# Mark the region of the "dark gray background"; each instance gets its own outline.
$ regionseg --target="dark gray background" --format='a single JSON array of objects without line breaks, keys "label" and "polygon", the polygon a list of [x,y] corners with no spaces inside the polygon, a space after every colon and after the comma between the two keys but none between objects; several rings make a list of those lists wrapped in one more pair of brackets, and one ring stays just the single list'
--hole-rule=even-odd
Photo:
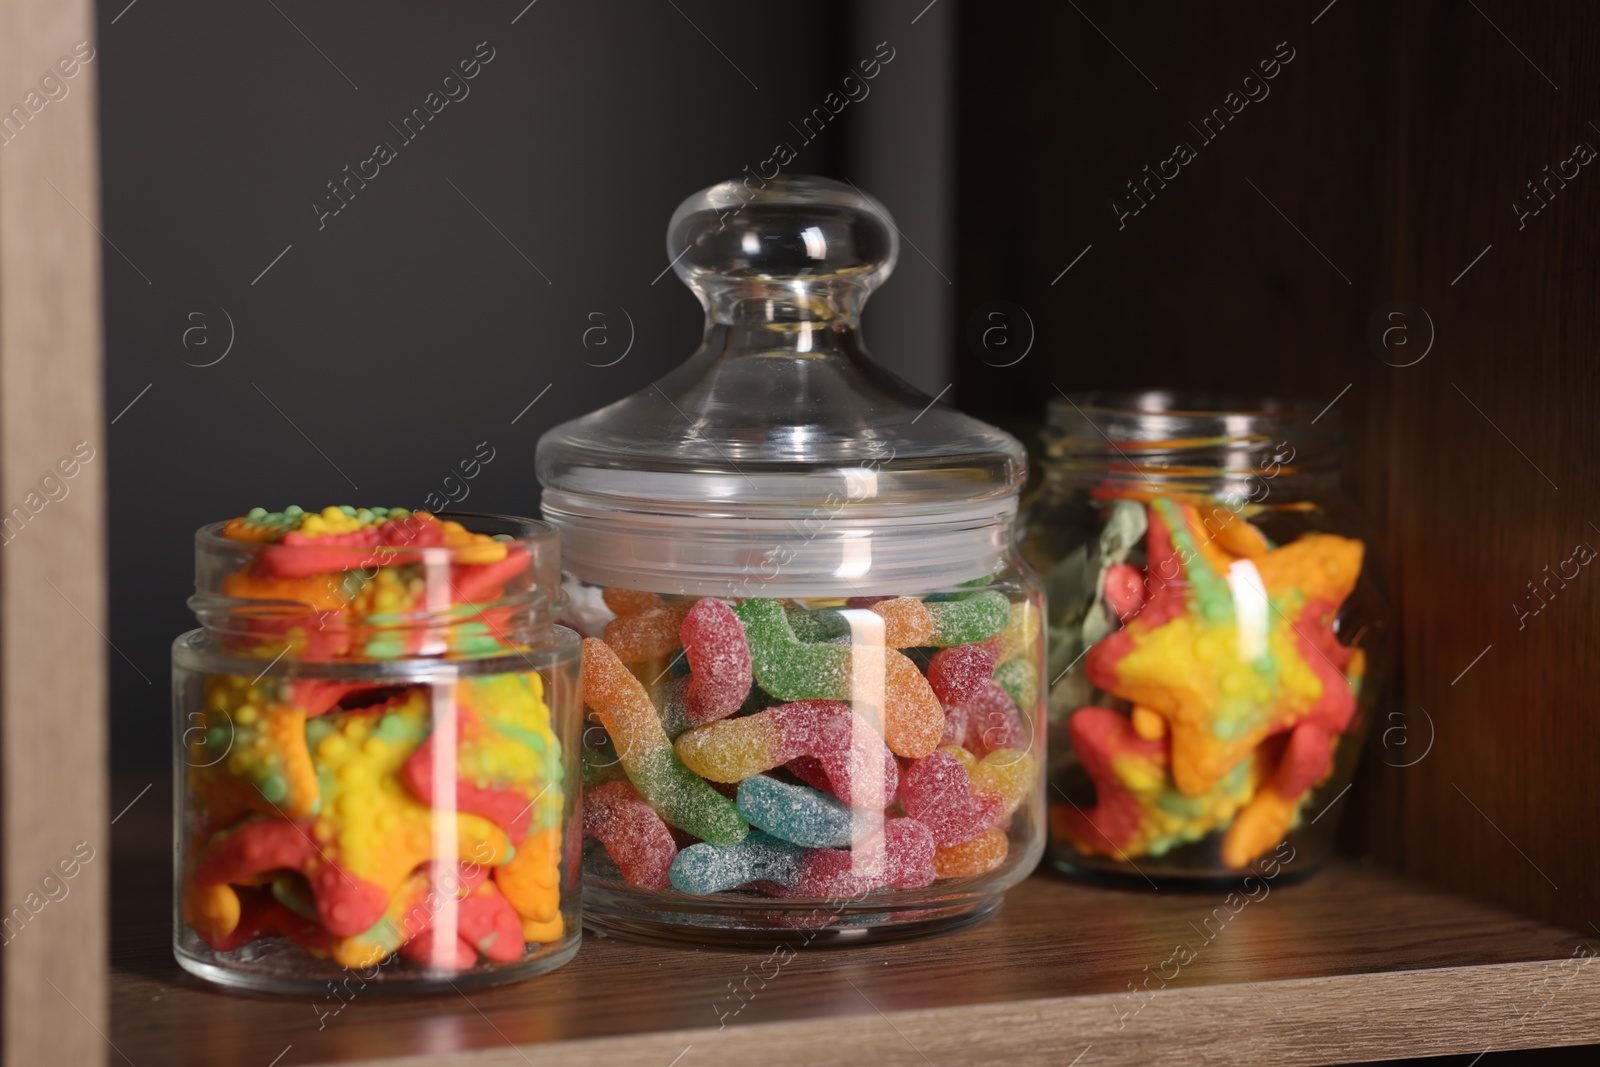
[{"label": "dark gray background", "polygon": [[[764,160],[781,139],[801,150],[790,170],[848,177],[884,198],[929,257],[941,250],[940,175],[929,178],[917,154],[942,150],[943,12],[909,23],[922,4],[749,5],[719,0],[540,0],[516,19],[527,0],[481,3],[140,2],[113,0],[99,8],[103,181],[107,353],[105,449],[110,474],[113,764],[120,768],[164,765],[169,758],[168,643],[194,623],[183,602],[192,589],[192,531],[202,524],[261,507],[339,503],[417,507],[485,440],[495,451],[462,506],[537,515],[532,448],[544,429],[641,388],[694,350],[702,321],[697,301],[665,268],[664,227],[681,198]],[[937,392],[940,362],[916,292],[950,282],[909,246],[877,315],[926,322],[881,330],[907,374]],[[817,139],[803,146],[788,124],[798,122],[887,36],[897,58]],[[495,57],[410,145],[390,130],[484,40]],[[342,168],[368,158],[379,139],[397,146],[397,157],[321,230],[313,207]],[[874,135],[857,116],[874,110],[883,132]]]}]

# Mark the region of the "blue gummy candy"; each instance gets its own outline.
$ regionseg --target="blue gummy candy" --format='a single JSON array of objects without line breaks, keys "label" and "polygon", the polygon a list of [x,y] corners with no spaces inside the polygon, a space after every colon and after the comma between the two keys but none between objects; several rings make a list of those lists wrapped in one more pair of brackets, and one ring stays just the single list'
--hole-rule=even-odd
[{"label": "blue gummy candy", "polygon": [[682,849],[672,863],[669,873],[671,884],[678,891],[698,895],[706,895],[731,889],[752,881],[768,881],[788,886],[796,881],[806,849],[753,829],[740,844],[729,846],[718,846],[701,842]]},{"label": "blue gummy candy", "polygon": [[817,848],[846,846],[852,843],[853,815],[850,806],[818,790],[802,785],[788,784],[764,775],[757,775],[740,782],[736,802],[740,814],[755,827],[792,844]]}]

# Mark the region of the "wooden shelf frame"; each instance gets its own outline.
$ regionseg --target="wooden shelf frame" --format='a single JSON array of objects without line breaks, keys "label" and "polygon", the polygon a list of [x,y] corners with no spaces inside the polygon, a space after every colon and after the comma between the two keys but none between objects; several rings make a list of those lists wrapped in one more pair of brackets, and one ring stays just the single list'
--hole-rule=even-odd
[{"label": "wooden shelf frame", "polygon": [[[800,947],[780,966],[772,952],[650,947],[588,935],[576,960],[555,973],[507,988],[417,997],[358,990],[346,1000],[255,996],[213,989],[177,970],[169,947],[166,810],[147,798],[119,826],[114,881],[111,1040],[133,1064],[194,1064],[319,1064],[633,1065],[655,1067],[749,1063],[781,1053],[784,1062],[899,1064],[1068,1063],[1087,1047],[1082,1067],[1122,1064],[1319,1064],[1600,1042],[1600,940],[1440,892],[1377,869],[1340,862],[1299,886],[1267,886],[1253,903],[1218,892],[1135,891],[1088,887],[1042,872],[1013,890],[998,917],[983,926],[939,939],[845,948]],[[1173,952],[1179,944],[1194,952],[1186,965]]]}]

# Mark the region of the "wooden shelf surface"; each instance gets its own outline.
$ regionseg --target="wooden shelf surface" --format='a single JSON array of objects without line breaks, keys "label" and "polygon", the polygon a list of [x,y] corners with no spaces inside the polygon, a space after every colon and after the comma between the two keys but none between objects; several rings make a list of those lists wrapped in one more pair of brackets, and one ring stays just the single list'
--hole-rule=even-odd
[{"label": "wooden shelf surface", "polygon": [[[655,948],[587,935],[577,959],[550,975],[507,988],[423,997],[359,993],[335,1016],[331,1000],[255,996],[218,990],[180,972],[170,953],[165,809],[148,799],[115,828],[111,1044],[132,1065],[277,1067],[358,1062],[409,1065],[692,1067],[714,1063],[870,1063],[874,1066],[983,1063],[1118,1064],[1317,1064],[1600,1042],[1600,968],[1583,960],[1600,942],[1353,864],[1335,864],[1300,886],[1277,886],[1231,915],[1222,892],[1130,891],[1084,886],[1041,872],[1013,890],[999,916],[979,927],[941,938],[896,944],[802,949],[740,1008],[728,985],[760,971],[768,952]],[[1181,967],[1177,945],[1195,954]]]}]

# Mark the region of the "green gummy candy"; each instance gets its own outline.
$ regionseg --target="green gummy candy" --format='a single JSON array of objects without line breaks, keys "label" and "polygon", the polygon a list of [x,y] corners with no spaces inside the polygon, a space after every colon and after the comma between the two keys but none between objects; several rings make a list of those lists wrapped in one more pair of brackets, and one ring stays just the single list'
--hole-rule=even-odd
[{"label": "green gummy candy", "polygon": [[669,744],[632,760],[623,757],[627,775],[642,796],[664,821],[713,845],[731,846],[743,840],[750,829],[732,801],[719,793],[685,766]]},{"label": "green gummy candy", "polygon": [[750,651],[754,676],[762,689],[783,701],[815,699],[848,700],[851,696],[851,648],[847,645],[816,644],[805,642],[796,636],[781,602],[773,599],[748,599],[737,605],[736,612],[743,626]]},{"label": "green gummy candy", "polygon": [[955,600],[925,603],[934,620],[933,643],[941,647],[947,647],[977,643],[999,634],[1008,625],[1010,618],[1010,602],[1004,594],[993,590],[985,590]]},{"label": "green gummy candy", "polygon": [[786,617],[796,637],[803,642],[824,643],[851,635],[851,628],[847,619],[838,610],[826,609],[812,611],[792,606],[786,609]]},{"label": "green gummy candy", "polygon": [[1019,708],[1024,710],[1032,708],[1038,696],[1038,681],[1036,673],[1026,659],[1020,657],[1008,661],[996,669],[994,678]]}]

